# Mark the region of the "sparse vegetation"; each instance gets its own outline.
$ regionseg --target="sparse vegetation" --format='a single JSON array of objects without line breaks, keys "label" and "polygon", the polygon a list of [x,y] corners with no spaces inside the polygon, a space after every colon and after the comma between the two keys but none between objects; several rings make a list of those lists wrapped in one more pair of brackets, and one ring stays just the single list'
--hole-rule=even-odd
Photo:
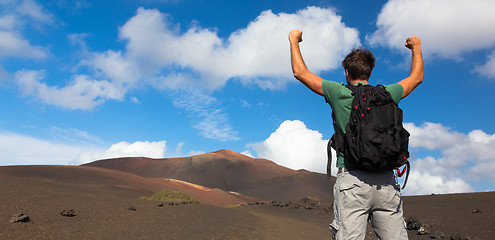
[{"label": "sparse vegetation", "polygon": [[156,201],[174,202],[177,203],[199,203],[201,202],[197,199],[185,193],[178,191],[177,191],[164,190],[157,193],[150,197],[140,197],[139,199],[143,200]]},{"label": "sparse vegetation", "polygon": [[236,208],[240,206],[240,204],[234,204],[236,205],[232,204],[228,204],[230,205],[226,205],[225,208],[230,208],[228,209],[232,208]]},{"label": "sparse vegetation", "polygon": [[306,175],[301,173],[302,174],[293,175],[293,178],[296,179],[302,178],[306,177]]}]

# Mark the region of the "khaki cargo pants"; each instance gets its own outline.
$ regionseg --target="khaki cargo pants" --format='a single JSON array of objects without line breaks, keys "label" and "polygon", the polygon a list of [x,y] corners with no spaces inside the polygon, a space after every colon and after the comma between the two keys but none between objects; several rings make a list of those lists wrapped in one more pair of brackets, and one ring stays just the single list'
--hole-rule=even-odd
[{"label": "khaki cargo pants", "polygon": [[334,240],[358,240],[365,239],[367,224],[369,220],[378,238],[382,240],[399,240],[408,239],[407,233],[403,216],[402,202],[400,195],[400,187],[397,182],[393,171],[379,172],[372,172],[357,170],[343,171],[337,175],[337,180],[334,186],[334,219],[330,226]]}]

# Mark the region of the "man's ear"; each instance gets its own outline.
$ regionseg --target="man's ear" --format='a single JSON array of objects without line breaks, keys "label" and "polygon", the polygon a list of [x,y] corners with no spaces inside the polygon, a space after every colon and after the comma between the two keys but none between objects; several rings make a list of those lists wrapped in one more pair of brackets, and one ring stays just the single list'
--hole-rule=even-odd
[{"label": "man's ear", "polygon": [[345,69],[346,80],[348,81],[352,80],[352,78],[349,73],[347,69]]}]

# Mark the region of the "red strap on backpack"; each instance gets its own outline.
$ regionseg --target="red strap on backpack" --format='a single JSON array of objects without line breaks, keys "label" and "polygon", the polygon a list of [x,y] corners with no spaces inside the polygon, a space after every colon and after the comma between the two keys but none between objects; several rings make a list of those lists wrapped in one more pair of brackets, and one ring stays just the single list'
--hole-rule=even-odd
[{"label": "red strap on backpack", "polygon": [[406,171],[407,165],[401,170],[400,171],[399,167],[396,167],[396,169],[398,177],[402,177],[403,175]]}]

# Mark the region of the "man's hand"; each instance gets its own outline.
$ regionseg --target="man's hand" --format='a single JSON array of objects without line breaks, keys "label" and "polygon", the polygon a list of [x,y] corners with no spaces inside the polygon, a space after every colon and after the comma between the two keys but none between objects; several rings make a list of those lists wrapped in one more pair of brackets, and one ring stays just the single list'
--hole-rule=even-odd
[{"label": "man's hand", "polygon": [[289,32],[290,49],[291,55],[291,63],[294,77],[300,81],[304,84],[310,89],[314,92],[318,94],[323,96],[322,83],[322,79],[318,76],[310,72],[306,66],[302,57],[299,46],[299,42],[302,42],[302,31],[298,30],[293,30]]},{"label": "man's hand", "polygon": [[410,76],[406,78],[398,83],[403,86],[403,98],[409,95],[418,85],[422,83],[423,79],[423,75],[424,69],[422,56],[421,49],[421,38],[413,36],[406,39],[405,46],[406,47],[412,50],[411,71]]},{"label": "man's hand", "polygon": [[408,49],[413,49],[417,47],[421,47],[421,39],[419,37],[413,36],[408,38],[407,38],[405,43],[405,47],[410,48]]},{"label": "man's hand", "polygon": [[303,41],[302,36],[302,31],[298,30],[291,30],[289,33],[289,41],[292,43],[298,43]]}]

